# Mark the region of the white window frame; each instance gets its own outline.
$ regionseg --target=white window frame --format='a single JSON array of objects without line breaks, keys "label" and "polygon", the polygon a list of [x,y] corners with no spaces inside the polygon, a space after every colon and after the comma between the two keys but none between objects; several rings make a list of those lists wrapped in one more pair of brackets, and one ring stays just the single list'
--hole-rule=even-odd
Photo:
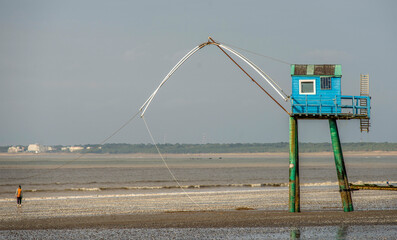
[{"label": "white window frame", "polygon": [[[302,80],[299,80],[299,94],[304,95],[316,95],[316,79],[306,79]],[[311,93],[302,93],[301,84],[303,82],[309,82],[313,83],[313,92]]]}]

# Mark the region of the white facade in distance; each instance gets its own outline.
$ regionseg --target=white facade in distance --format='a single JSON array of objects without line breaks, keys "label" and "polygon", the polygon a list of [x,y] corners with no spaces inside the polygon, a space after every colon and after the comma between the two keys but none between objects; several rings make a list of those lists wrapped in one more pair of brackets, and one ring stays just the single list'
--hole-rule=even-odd
[{"label": "white facade in distance", "polygon": [[70,152],[74,152],[84,150],[84,147],[80,146],[73,146],[69,148]]},{"label": "white facade in distance", "polygon": [[24,147],[18,146],[12,146],[8,148],[8,153],[14,153],[23,152],[25,150]]},{"label": "white facade in distance", "polygon": [[53,149],[52,147],[40,145],[41,144],[30,144],[28,147],[27,151],[30,152],[39,153],[43,152],[52,151]]},{"label": "white facade in distance", "polygon": [[28,147],[27,151],[30,152],[38,153],[43,152],[44,152],[44,146],[37,144],[30,144]]}]

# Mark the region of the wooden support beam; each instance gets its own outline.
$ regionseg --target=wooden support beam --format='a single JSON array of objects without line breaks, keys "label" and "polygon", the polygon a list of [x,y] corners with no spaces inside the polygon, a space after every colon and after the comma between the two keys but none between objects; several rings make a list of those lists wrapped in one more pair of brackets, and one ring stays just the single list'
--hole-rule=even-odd
[{"label": "wooden support beam", "polygon": [[298,138],[298,123],[297,118],[290,117],[289,122],[290,132],[290,136],[289,143],[290,141],[289,164],[289,212],[300,212],[300,197],[299,174],[299,161]]},{"label": "wooden support beam", "polygon": [[340,192],[342,200],[343,206],[344,211],[347,212],[354,211],[351,195],[351,192],[347,176],[341,145],[338,130],[336,119],[329,119],[330,130],[332,143],[337,174],[339,185]]}]

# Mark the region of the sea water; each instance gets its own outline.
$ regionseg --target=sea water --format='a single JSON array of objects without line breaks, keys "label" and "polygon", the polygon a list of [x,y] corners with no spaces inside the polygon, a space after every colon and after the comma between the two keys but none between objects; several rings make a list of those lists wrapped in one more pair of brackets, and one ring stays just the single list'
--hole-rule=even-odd
[{"label": "sea water", "polygon": [[[157,192],[161,190],[184,188],[207,189],[281,187],[288,186],[288,158],[279,157],[275,158],[224,158],[220,157],[166,158],[165,160],[171,171],[166,168],[163,161],[159,158],[142,158],[125,155],[44,155],[16,156],[0,156],[0,199],[12,197],[18,185],[23,185],[24,197],[36,197],[81,195],[90,194],[95,191],[97,194],[124,193]],[[397,156],[379,156],[377,157],[355,157],[345,158],[348,176],[350,183],[363,183],[384,184],[397,182]],[[300,164],[300,178],[301,186],[337,186],[337,177],[334,163],[332,157],[301,157]]]}]

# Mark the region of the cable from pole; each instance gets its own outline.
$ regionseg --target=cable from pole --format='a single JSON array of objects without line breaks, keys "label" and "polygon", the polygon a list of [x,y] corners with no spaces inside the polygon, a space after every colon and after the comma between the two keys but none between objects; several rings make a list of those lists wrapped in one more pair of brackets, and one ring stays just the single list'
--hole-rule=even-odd
[{"label": "cable from pole", "polygon": [[250,53],[255,55],[269,59],[276,62],[282,63],[287,65],[291,65],[291,63],[289,63],[283,60],[269,56],[264,55],[259,53],[257,53],[253,51],[238,47],[234,45],[232,45],[228,43],[223,42],[219,42],[219,43],[224,44],[228,46],[230,46],[237,49]]},{"label": "cable from pole", "polygon": [[141,111],[142,110],[139,110],[128,120],[119,128],[106,138],[99,144],[102,145],[105,143],[119,132],[131,122],[138,116]]},{"label": "cable from pole", "polygon": [[181,65],[189,58],[195,53],[199,50],[208,45],[212,43],[208,42],[207,42],[199,45],[194,48],[185,55],[171,70],[162,81],[156,89],[140,108],[140,111],[142,111],[141,116],[142,117],[143,117],[148,107],[152,101],[159,90],[165,83]]},{"label": "cable from pole", "polygon": [[200,208],[200,207],[190,196],[181,185],[174,174],[173,173],[165,160],[159,148],[158,147],[150,130],[144,116],[140,116],[143,120],[149,135],[157,151],[163,162],[165,166],[168,170],[173,179],[177,184],[179,187],[183,192],[196,206]]},{"label": "cable from pole", "polygon": [[[45,175],[52,171],[59,169],[80,159],[84,156],[85,156],[86,153],[80,153],[79,156],[65,163],[54,168],[47,169],[46,171],[42,172],[32,175],[26,177],[10,178],[0,178],[1,179],[13,179],[24,180],[36,177]],[[103,140],[99,145],[101,145],[105,144],[105,143],[119,132],[137,117],[141,111],[140,110],[136,113],[129,119],[120,127],[115,131]],[[58,175],[61,176],[63,175]]]},{"label": "cable from pole", "polygon": [[210,36],[209,39],[210,40],[227,56],[237,67],[238,67],[255,83],[258,87],[262,89],[262,91],[266,93],[277,105],[289,115],[291,114],[276,100],[256,81],[238,64],[235,60],[218,45],[216,43]]},{"label": "cable from pole", "polygon": [[231,48],[227,46],[220,44],[216,45],[227,50],[235,55],[241,59],[245,62],[257,72],[261,77],[265,79],[278,94],[286,101],[289,99],[289,96],[286,94],[284,92],[278,84],[272,79],[271,79],[269,75],[268,75],[254,63],[243,55]]}]

